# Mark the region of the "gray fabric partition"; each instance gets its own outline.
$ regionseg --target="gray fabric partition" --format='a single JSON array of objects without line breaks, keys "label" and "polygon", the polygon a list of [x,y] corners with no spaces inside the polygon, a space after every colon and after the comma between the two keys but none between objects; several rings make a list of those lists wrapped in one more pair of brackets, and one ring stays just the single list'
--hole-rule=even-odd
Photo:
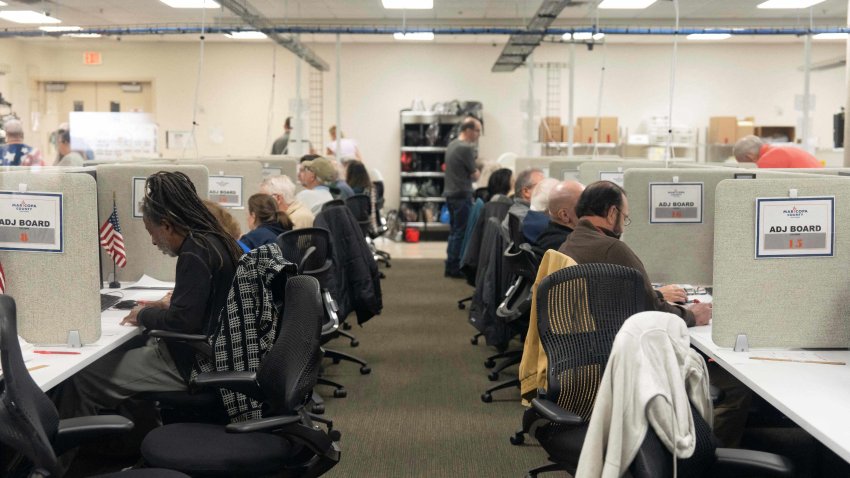
[{"label": "gray fabric partition", "polygon": [[549,172],[548,177],[554,178],[561,181],[569,179],[579,181],[579,166],[584,163],[596,161],[616,161],[614,162],[624,161],[624,159],[617,156],[598,156],[596,160],[591,156],[574,156],[570,157],[553,157],[553,161],[549,163]]},{"label": "gray fabric partition", "polygon": [[[247,222],[248,210],[248,206],[247,202],[251,195],[259,192],[259,185],[263,178],[263,168],[260,162],[256,161],[246,161],[203,160],[199,162],[189,161],[179,163],[182,164],[199,164],[207,167],[210,176],[237,176],[242,177],[243,190],[242,193],[242,206],[229,208],[228,210],[240,226],[241,232],[243,235],[250,230]],[[210,197],[210,200],[217,201],[216,198]]]},{"label": "gray fabric partition", "polygon": [[3,250],[0,254],[6,280],[6,293],[16,300],[19,334],[30,342],[38,344],[65,344],[70,330],[78,330],[83,344],[95,342],[101,335],[100,305],[99,292],[101,287],[98,258],[99,250],[97,207],[97,187],[94,178],[87,174],[63,173],[56,170],[39,172],[3,172],[0,176],[0,191],[19,191],[19,184],[26,184],[27,192],[57,192],[63,194],[62,209],[63,253],[44,253]]},{"label": "gray fabric partition", "polygon": [[[158,171],[180,171],[186,174],[194,184],[199,196],[205,198],[208,194],[208,171],[205,166],[195,165],[153,164],[124,164],[102,165],[97,167],[97,189],[98,193],[97,210],[101,223],[112,213],[113,197],[114,191],[127,254],[127,263],[125,267],[117,269],[117,281],[135,281],[145,274],[160,280],[174,281],[176,259],[164,255],[152,244],[141,217],[134,217],[133,192],[133,177],[144,178]],[[113,272],[113,263],[111,257],[101,250],[101,259],[104,281]]]},{"label": "gray fabric partition", "polygon": [[618,161],[601,161],[585,162],[579,166],[579,181],[583,184],[587,185],[600,180],[600,173],[605,172],[618,172],[621,167],[623,172],[632,168],[663,168],[665,163],[660,161],[638,160],[622,160]]},{"label": "gray fabric partition", "polygon": [[[818,177],[794,177],[796,178],[749,181],[724,181],[719,184],[716,193],[717,214],[715,219],[713,339],[719,346],[732,347],[738,334],[746,334],[750,347],[809,347],[813,348],[846,347],[850,344],[850,300],[850,223],[850,180],[842,178]],[[789,197],[789,189],[796,189],[798,196],[835,196],[834,257],[766,258],[755,260],[756,198],[773,197]]]},{"label": "gray fabric partition", "polygon": [[204,158],[203,161],[212,160],[241,161],[251,161],[260,162],[262,165],[264,177],[282,174],[290,177],[291,180],[297,184],[297,168],[300,158],[295,156],[273,155],[267,156],[224,157]]}]

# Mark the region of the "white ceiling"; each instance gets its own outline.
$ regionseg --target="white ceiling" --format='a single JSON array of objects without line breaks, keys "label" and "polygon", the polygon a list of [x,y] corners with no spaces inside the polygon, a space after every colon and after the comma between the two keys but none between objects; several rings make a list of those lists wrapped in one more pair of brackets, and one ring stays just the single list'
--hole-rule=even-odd
[{"label": "white ceiling", "polygon": [[[425,11],[383,10],[380,0],[246,0],[264,15],[280,25],[327,26],[359,26],[400,27],[403,23],[414,26],[462,26],[523,27],[538,8],[541,0],[434,0],[435,9]],[[67,25],[109,27],[199,25],[204,14],[207,24],[219,25],[242,24],[240,20],[226,9],[190,10],[173,9],[156,0],[5,0],[9,5],[0,9],[30,9],[47,11]],[[762,0],[679,0],[681,26],[780,27],[807,26],[811,20],[815,26],[847,26],[848,0],[827,0],[809,10],[764,10],[755,8]],[[601,26],[639,26],[672,27],[674,15],[673,1],[660,0],[645,10],[596,10],[597,0],[578,0],[562,12],[552,27],[588,26],[598,21]],[[0,20],[0,28],[21,29],[22,25]]]}]

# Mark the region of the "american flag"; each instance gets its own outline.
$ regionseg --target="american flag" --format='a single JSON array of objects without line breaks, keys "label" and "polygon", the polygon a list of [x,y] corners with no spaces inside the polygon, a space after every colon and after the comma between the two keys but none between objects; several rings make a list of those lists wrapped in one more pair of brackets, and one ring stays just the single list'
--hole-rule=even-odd
[{"label": "american flag", "polygon": [[0,294],[5,294],[5,289],[6,283],[5,285],[6,280],[4,270],[1,263],[0,265]]},{"label": "american flag", "polygon": [[121,232],[116,205],[113,202],[113,210],[111,214],[100,229],[100,243],[106,252],[111,256],[118,267],[124,267],[126,264],[126,254],[123,236]]}]

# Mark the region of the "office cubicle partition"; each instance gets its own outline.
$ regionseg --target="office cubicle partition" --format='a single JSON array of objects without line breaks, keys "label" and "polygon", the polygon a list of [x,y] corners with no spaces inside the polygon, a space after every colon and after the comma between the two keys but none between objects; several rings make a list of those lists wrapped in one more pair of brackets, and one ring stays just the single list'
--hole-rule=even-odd
[{"label": "office cubicle partition", "polygon": [[733,347],[739,334],[745,334],[750,347],[813,348],[850,347],[850,241],[850,179],[808,175],[790,178],[749,181],[724,180],[717,186],[714,244],[714,302],[712,335],[715,343],[724,347]]},{"label": "office cubicle partition", "polygon": [[623,186],[623,175],[626,170],[634,168],[665,168],[664,162],[660,161],[638,160],[620,160],[618,161],[600,161],[586,162],[579,165],[579,181],[586,185],[601,180],[608,180],[614,182]]},{"label": "office cubicle partition", "polygon": [[[159,171],[180,171],[186,174],[193,183],[200,197],[208,197],[208,171],[205,166],[176,164],[124,164],[102,165],[97,167],[97,215],[102,223],[112,212],[114,195],[127,253],[127,263],[125,267],[117,269],[117,281],[135,281],[145,274],[160,280],[174,281],[176,260],[163,254],[153,245],[143,223],[139,204],[144,195],[145,179],[150,175]],[[102,251],[101,257],[103,280],[108,279],[113,271],[112,258]]]},{"label": "office cubicle partition", "polygon": [[252,194],[258,193],[260,184],[263,179],[263,168],[261,163],[257,161],[198,160],[199,161],[185,160],[178,164],[196,164],[206,166],[209,172],[209,183],[208,195],[209,199],[225,207],[236,220],[240,227],[241,233],[245,234],[250,230],[247,223],[248,209],[248,200]]},{"label": "office cubicle partition", "polygon": [[99,252],[97,205],[97,186],[93,178],[86,174],[63,173],[58,170],[47,170],[42,172],[18,171],[0,173],[0,262],[5,273],[5,293],[16,299],[19,334],[30,342],[40,344],[67,344],[69,331],[77,331],[82,344],[95,342],[100,336],[100,280],[98,256]]}]

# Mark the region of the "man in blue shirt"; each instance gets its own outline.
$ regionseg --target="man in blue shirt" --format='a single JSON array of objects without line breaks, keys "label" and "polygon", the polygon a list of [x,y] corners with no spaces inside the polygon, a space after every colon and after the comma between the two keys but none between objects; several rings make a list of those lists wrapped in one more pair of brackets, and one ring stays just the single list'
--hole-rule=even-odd
[{"label": "man in blue shirt", "polygon": [[11,119],[4,123],[3,128],[6,135],[6,145],[0,148],[0,165],[7,166],[40,166],[44,164],[39,150],[23,143],[24,134],[22,125],[20,121],[16,119]]}]

